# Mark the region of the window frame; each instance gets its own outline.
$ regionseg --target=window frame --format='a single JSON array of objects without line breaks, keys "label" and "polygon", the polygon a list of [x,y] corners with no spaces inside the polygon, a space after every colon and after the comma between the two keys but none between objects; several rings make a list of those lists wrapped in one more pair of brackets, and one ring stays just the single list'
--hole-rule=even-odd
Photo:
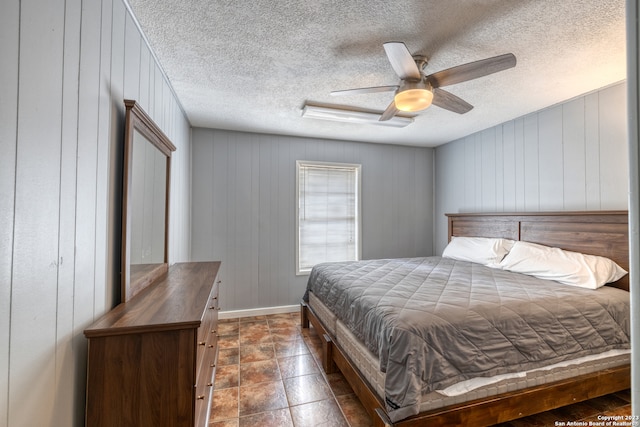
[{"label": "window frame", "polygon": [[355,205],[356,211],[356,225],[355,229],[356,237],[355,249],[356,260],[362,260],[362,192],[361,188],[362,184],[362,165],[353,163],[340,163],[334,162],[312,161],[297,160],[295,174],[296,174],[295,181],[295,245],[294,249],[295,253],[295,264],[296,276],[305,276],[310,274],[311,270],[301,270],[300,267],[300,203],[300,167],[309,166],[323,168],[328,168],[353,169],[355,173],[356,189],[356,201]]}]

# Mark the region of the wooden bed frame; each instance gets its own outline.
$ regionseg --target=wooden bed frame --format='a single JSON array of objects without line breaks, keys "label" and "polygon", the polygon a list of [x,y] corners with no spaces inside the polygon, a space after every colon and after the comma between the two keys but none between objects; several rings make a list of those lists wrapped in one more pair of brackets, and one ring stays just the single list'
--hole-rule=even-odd
[{"label": "wooden bed frame", "polygon": [[[419,426],[458,425],[489,426],[630,388],[630,364],[572,378],[423,412],[392,424],[384,409],[384,403],[360,373],[357,367],[335,341],[333,337],[308,305],[303,302],[301,306],[301,322],[303,328],[308,328],[310,322],[322,338],[323,348],[323,368],[328,373],[334,372],[336,368],[341,371],[373,420],[374,426]],[[628,271],[629,266],[628,233],[628,211],[580,211],[576,212],[503,213],[490,214],[486,213],[448,214],[449,240],[454,236],[500,237],[533,242],[589,254],[604,256],[613,260]],[[609,285],[629,290],[628,275],[617,282]]]}]

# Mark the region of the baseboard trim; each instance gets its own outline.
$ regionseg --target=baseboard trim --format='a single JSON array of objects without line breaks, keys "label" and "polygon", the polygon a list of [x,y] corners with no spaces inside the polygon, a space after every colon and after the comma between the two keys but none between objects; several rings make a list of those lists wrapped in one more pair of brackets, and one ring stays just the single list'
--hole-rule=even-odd
[{"label": "baseboard trim", "polygon": [[276,314],[296,312],[300,310],[300,305],[292,305],[290,306],[282,306],[262,308],[241,310],[223,311],[219,312],[219,318],[222,319],[236,318],[258,316],[263,315]]}]

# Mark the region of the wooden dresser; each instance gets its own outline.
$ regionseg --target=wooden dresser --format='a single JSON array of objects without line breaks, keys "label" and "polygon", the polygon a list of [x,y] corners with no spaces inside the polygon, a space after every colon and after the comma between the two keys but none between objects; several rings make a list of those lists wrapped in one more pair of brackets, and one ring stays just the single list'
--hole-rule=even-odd
[{"label": "wooden dresser", "polygon": [[128,301],[119,305],[83,332],[88,340],[86,425],[91,427],[104,426],[208,426],[217,356],[218,273],[220,262],[176,263],[165,275]]}]

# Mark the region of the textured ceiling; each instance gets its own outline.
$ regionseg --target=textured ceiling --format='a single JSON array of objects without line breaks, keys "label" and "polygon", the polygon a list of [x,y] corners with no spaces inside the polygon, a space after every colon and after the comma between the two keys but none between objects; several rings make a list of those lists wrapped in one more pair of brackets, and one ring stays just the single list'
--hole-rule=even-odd
[{"label": "textured ceiling", "polygon": [[[256,0],[250,2],[233,0],[128,0],[132,9],[169,79],[193,126],[264,133],[423,146],[435,146],[626,79],[624,0]],[[449,91],[475,106],[468,114],[460,115],[433,106],[419,113],[414,122],[405,128],[390,128],[372,124],[353,124],[302,118],[301,109],[305,103],[334,104],[382,112],[393,98],[392,92],[333,97],[328,94],[333,90],[397,84],[398,79],[387,59],[382,44],[387,41],[404,41],[411,52],[428,56],[427,74],[461,64],[509,52],[518,57],[516,67],[496,74],[447,87]]]}]

